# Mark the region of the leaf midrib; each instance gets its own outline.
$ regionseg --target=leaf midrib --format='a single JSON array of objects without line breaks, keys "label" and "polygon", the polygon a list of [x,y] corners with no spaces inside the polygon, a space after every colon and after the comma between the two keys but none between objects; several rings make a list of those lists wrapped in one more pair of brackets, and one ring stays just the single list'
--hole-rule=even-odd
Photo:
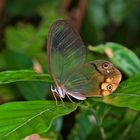
[{"label": "leaf midrib", "polygon": [[[40,116],[47,111],[51,111],[50,110],[55,108],[56,106],[53,107],[48,109],[48,108],[38,113],[34,116],[30,118],[18,126],[13,130],[9,132],[5,135],[2,137],[4,138],[8,136],[14,132],[17,132],[15,131],[22,127],[26,124],[31,121],[35,118],[39,116]],[[0,140],[2,140],[1,137]]]},{"label": "leaf midrib", "polygon": [[[111,95],[114,97],[121,96],[127,96],[127,97],[131,96],[132,98],[132,96],[136,97],[140,97],[140,95],[136,93],[126,94],[128,93],[112,93],[115,95]],[[117,95],[118,96],[116,96],[116,95]]]}]

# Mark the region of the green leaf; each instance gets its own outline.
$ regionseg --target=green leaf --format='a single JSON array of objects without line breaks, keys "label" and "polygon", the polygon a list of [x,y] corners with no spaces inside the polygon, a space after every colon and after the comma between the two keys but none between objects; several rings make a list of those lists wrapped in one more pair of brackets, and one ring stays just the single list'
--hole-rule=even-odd
[{"label": "green leaf", "polygon": [[97,52],[102,54],[104,53],[108,56],[109,60],[119,68],[125,73],[129,76],[131,76],[140,72],[140,61],[138,57],[130,50],[123,46],[119,44],[113,43],[105,43],[107,44],[102,44],[98,46],[95,47],[91,46],[87,47],[89,48],[89,50]]},{"label": "green leaf", "polygon": [[0,140],[18,140],[27,136],[34,133],[40,133],[45,132],[49,129],[51,125],[53,120],[58,117],[61,116],[68,114],[73,111],[77,108],[77,105],[70,103],[64,103],[64,105],[61,103],[60,105],[56,105],[55,101],[29,101],[27,102],[21,102],[9,103],[2,105],[1,104],[0,111],[0,136]]},{"label": "green leaf", "polygon": [[[21,52],[17,52],[12,50],[7,49],[5,52],[5,56],[7,64],[7,69],[14,70],[29,69],[33,68],[36,64],[36,60],[39,64],[40,63],[42,70],[47,73],[47,68],[48,68],[46,63],[46,59],[43,57],[47,57],[45,55],[38,60],[39,59],[34,59],[26,54]],[[29,82],[25,81],[27,82],[20,82],[14,83],[15,87],[19,88],[18,89],[18,94],[22,94],[23,97],[27,100],[42,100],[46,99],[47,92],[49,92],[48,87],[50,85],[45,83],[47,82],[39,82],[41,81],[35,82],[31,81]],[[41,59],[41,64],[40,62]],[[12,60],[12,64],[11,62]]]},{"label": "green leaf", "polygon": [[11,70],[28,69],[29,69],[33,67],[33,62],[30,56],[24,53],[15,51],[9,49],[5,49],[4,54],[5,52],[5,57],[6,65],[7,65],[6,69]]},{"label": "green leaf", "polygon": [[0,104],[1,104],[12,101],[18,100],[20,97],[20,95],[16,93],[18,92],[14,89],[11,89],[10,85],[0,85]]},{"label": "green leaf", "polygon": [[94,98],[94,100],[103,102],[109,104],[119,107],[127,107],[131,109],[138,110],[140,110],[140,85],[139,87],[140,83],[140,74],[138,74],[121,83],[119,87],[116,92],[109,96],[108,96],[101,98]]},{"label": "green leaf", "polygon": [[20,70],[16,71],[8,71],[0,72],[0,84],[4,84],[16,82],[21,81],[40,81],[47,82],[51,83],[52,81],[50,75],[46,74],[40,74],[35,72],[31,70]]},{"label": "green leaf", "polygon": [[31,25],[23,25],[25,26],[18,25],[20,26],[12,27],[7,27],[5,32],[6,42],[6,46],[12,50],[19,51],[26,51],[28,47],[31,43],[31,39],[33,34],[35,34],[35,30],[33,26]]},{"label": "green leaf", "polygon": [[50,92],[50,84],[45,82],[39,81],[31,82],[25,81],[27,82],[20,82],[16,83],[17,87],[18,87],[18,91],[20,91],[20,92],[25,99],[29,101],[34,100],[47,100],[45,99],[49,96]]}]

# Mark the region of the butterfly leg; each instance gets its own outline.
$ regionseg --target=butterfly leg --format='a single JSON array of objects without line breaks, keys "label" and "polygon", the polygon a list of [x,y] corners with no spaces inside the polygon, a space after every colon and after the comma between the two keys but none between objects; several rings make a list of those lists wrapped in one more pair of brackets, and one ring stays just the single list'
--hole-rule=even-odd
[{"label": "butterfly leg", "polygon": [[66,95],[71,102],[75,104],[75,103],[66,92]]},{"label": "butterfly leg", "polygon": [[52,92],[55,100],[56,101],[56,105],[58,105],[57,99],[54,92]]},{"label": "butterfly leg", "polygon": [[[56,102],[57,107],[58,105],[58,101],[56,96],[54,92],[52,92],[55,100]],[[64,106],[64,102],[62,98],[59,96],[59,97],[61,101],[63,106]]]},{"label": "butterfly leg", "polygon": [[59,96],[59,97],[61,101],[63,106],[64,106],[64,102],[62,98]]}]

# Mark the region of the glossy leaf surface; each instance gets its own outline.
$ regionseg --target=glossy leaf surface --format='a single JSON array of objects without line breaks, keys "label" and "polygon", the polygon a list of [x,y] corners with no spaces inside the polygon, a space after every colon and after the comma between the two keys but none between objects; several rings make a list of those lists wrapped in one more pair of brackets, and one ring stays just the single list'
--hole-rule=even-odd
[{"label": "glossy leaf surface", "polygon": [[23,81],[42,81],[51,83],[52,79],[51,81],[50,75],[46,74],[39,74],[31,70],[19,70],[17,71],[8,71],[0,72],[0,84],[5,84],[14,82]]},{"label": "glossy leaf surface", "polygon": [[52,122],[56,117],[62,116],[68,114],[76,109],[77,106],[73,104],[69,103],[65,103],[64,106],[61,102],[60,105],[56,105],[55,101],[31,101],[29,102],[22,102],[8,103],[0,106],[0,123],[0,140],[18,140],[27,136],[34,133],[40,133],[45,132],[49,129]]}]

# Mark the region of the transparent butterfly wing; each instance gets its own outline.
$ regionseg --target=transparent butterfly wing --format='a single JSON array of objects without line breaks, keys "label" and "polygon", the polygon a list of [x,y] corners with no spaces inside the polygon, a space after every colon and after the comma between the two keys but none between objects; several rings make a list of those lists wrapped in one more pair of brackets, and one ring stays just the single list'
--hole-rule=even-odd
[{"label": "transparent butterfly wing", "polygon": [[[100,91],[99,87],[100,85],[100,81],[103,80],[99,77],[101,77],[99,73],[96,71],[95,67],[94,67],[88,63],[83,65],[82,65],[80,69],[80,70],[75,73],[72,74],[70,78],[69,78],[65,84],[66,89],[68,90],[68,94],[78,99],[80,99],[81,94],[82,95],[85,97],[96,96],[100,96]],[[80,92],[80,95],[79,94]]]},{"label": "transparent butterfly wing", "polygon": [[[84,100],[86,97],[101,97],[103,96],[102,93],[103,92],[101,86],[105,79],[104,75],[101,74],[99,70],[97,70],[97,66],[91,64],[91,63],[87,63],[82,66],[81,67],[79,71],[75,73],[74,72],[72,76],[71,74],[70,80],[69,78],[65,84],[66,89],[68,90],[68,94],[72,96],[77,99],[82,100]],[[81,96],[82,94],[82,98]],[[84,96],[85,98],[83,98]]]},{"label": "transparent butterfly wing", "polygon": [[74,30],[66,21],[62,20],[57,20],[51,27],[48,37],[47,52],[48,58],[49,70],[52,76],[54,81],[60,84],[64,84],[76,70],[77,72],[83,64],[85,59],[85,47],[78,33],[77,34]]}]

